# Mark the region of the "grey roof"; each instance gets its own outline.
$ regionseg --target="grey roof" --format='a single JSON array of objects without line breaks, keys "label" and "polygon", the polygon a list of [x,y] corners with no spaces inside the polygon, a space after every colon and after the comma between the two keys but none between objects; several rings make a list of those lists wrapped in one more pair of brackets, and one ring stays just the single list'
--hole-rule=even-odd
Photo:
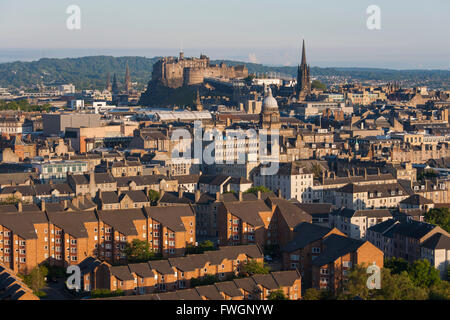
[{"label": "grey roof", "polygon": [[305,222],[297,226],[294,230],[295,234],[294,239],[286,244],[282,250],[286,252],[292,252],[305,247],[308,244],[323,238],[327,234],[333,229],[315,224]]},{"label": "grey roof", "polygon": [[149,261],[148,264],[149,264],[151,269],[154,270],[163,275],[174,274],[174,271],[170,264],[168,260],[155,260],[153,261]]},{"label": "grey roof", "polygon": [[100,220],[119,231],[121,233],[127,236],[132,235],[138,235],[138,233],[133,222],[135,220],[146,220],[145,216],[141,209],[124,209],[120,210],[98,210],[98,216]]},{"label": "grey roof", "polygon": [[14,233],[25,239],[37,239],[34,224],[48,223],[47,219],[44,213],[39,211],[40,212],[33,212],[11,213],[4,213],[0,214],[0,225],[2,225],[9,229]]},{"label": "grey roof", "polygon": [[125,281],[135,280],[134,279],[134,277],[132,275],[128,266],[111,266],[110,268],[112,276],[113,275],[120,280]]},{"label": "grey roof", "polygon": [[272,272],[271,274],[280,287],[285,287],[292,286],[296,280],[300,279],[301,277],[298,271],[299,270],[291,270],[287,271],[280,271]]},{"label": "grey roof", "polygon": [[436,233],[422,243],[422,246],[426,248],[435,250],[438,249],[443,249],[450,250],[450,237],[441,233]]},{"label": "grey roof", "polygon": [[227,295],[231,297],[242,297],[243,295],[243,293],[241,292],[233,281],[224,281],[226,282],[222,282],[216,283],[214,284],[220,292],[224,292]]},{"label": "grey roof", "polygon": [[295,228],[299,224],[303,222],[312,222],[312,216],[304,211],[299,207],[284,199],[278,198],[269,198],[269,200],[272,204],[277,206],[280,212],[287,224],[291,228]]},{"label": "grey roof", "polygon": [[332,234],[323,240],[324,249],[322,253],[312,261],[312,264],[316,266],[322,266],[329,263],[333,262],[340,257],[348,253],[354,252],[361,246],[366,242],[354,239],[335,234]]},{"label": "grey roof", "polygon": [[195,288],[200,296],[205,297],[208,299],[213,300],[224,300],[223,296],[221,295],[216,286],[212,285],[208,285],[204,286],[199,286]]},{"label": "grey roof", "polygon": [[154,206],[150,207],[145,207],[144,210],[147,216],[158,221],[174,232],[182,231],[186,230],[182,221],[180,217],[194,216],[195,214],[192,208],[188,205],[180,205],[176,206],[164,206],[158,207]]},{"label": "grey roof", "polygon": [[376,217],[392,217],[392,213],[387,209],[375,209],[357,210],[346,208],[341,208],[337,210],[336,210],[331,213],[333,215],[337,215],[342,216],[347,218],[358,217],[367,217],[371,218]]},{"label": "grey roof", "polygon": [[418,194],[415,194],[401,201],[400,203],[405,204],[416,205],[431,204],[434,202]]},{"label": "grey roof", "polygon": [[260,217],[259,212],[266,212],[272,210],[261,200],[257,200],[253,201],[231,202],[222,202],[228,212],[244,221],[249,224],[255,227],[264,226],[264,223]]},{"label": "grey roof", "polygon": [[48,220],[53,224],[64,230],[64,232],[69,234],[77,238],[88,238],[88,234],[84,224],[86,222],[96,222],[98,221],[94,212],[92,211],[81,211],[77,212],[69,211],[63,211],[61,212],[47,212]]},{"label": "grey roof", "polygon": [[251,277],[257,284],[262,286],[269,290],[272,290],[277,289],[280,287],[272,276],[271,274],[254,274],[256,275],[252,275]]},{"label": "grey roof", "polygon": [[131,272],[137,274],[139,277],[143,278],[154,277],[154,274],[150,267],[151,266],[147,263],[136,263],[132,264],[129,264],[128,266]]}]

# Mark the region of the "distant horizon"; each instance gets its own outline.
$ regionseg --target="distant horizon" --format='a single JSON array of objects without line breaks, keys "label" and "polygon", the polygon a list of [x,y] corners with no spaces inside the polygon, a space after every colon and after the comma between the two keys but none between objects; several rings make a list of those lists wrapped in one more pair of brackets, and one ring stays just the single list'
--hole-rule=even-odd
[{"label": "distant horizon", "polygon": [[[103,55],[122,56],[142,56],[147,57],[177,55],[181,47],[187,56],[197,56],[202,52],[214,59],[235,60],[263,64],[269,66],[297,66],[300,62],[302,39],[306,41],[307,62],[312,66],[325,67],[341,67],[378,68],[400,70],[450,70],[450,41],[446,41],[450,27],[450,0],[430,0],[425,3],[419,0],[376,0],[348,0],[343,3],[332,0],[319,1],[301,0],[280,0],[275,3],[268,0],[232,0],[224,1],[198,0],[186,2],[182,0],[158,1],[131,0],[124,2],[101,0],[91,1],[47,0],[35,1],[0,1],[0,62],[23,60],[29,61],[45,57],[53,58]],[[379,28],[368,28],[371,14],[369,9],[374,5],[379,9]],[[78,17],[79,25],[74,27],[73,15]],[[75,15],[71,6],[79,10]]]},{"label": "distant horizon", "polygon": [[[180,50],[175,48],[163,49],[150,48],[126,49],[76,48],[78,49],[56,48],[44,49],[22,48],[9,48],[5,49],[0,49],[0,64],[18,62],[33,62],[42,59],[72,59],[88,57],[105,56],[111,56],[116,58],[125,57],[141,57],[150,59],[163,56],[178,56]],[[344,69],[342,68],[361,69],[380,69],[398,71],[450,71],[450,67],[427,67],[409,66],[401,67],[381,65],[351,65],[333,64],[329,62],[317,63],[311,63],[309,58],[308,63],[311,67]],[[297,63],[287,65],[277,64],[261,61],[252,61],[247,57],[241,55],[227,56],[222,57],[208,54],[208,50],[193,49],[187,48],[182,50],[186,57],[197,57],[202,53],[207,55],[212,60],[225,60],[255,64],[258,64],[270,67],[296,67],[300,62],[300,58]],[[152,55],[142,54],[144,52],[156,52]],[[222,49],[212,49],[213,53]],[[79,54],[73,53],[75,51],[81,51]],[[72,55],[67,53],[72,51]]]}]

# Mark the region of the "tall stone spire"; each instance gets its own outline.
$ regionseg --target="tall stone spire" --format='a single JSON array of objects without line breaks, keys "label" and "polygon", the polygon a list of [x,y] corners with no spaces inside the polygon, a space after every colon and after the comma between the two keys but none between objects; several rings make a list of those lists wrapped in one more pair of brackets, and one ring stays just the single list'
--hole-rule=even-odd
[{"label": "tall stone spire", "polygon": [[305,41],[303,40],[302,54],[301,65],[298,66],[297,83],[297,99],[300,100],[305,100],[305,99],[311,92],[310,73],[310,69],[306,61],[306,54]]},{"label": "tall stone spire", "polygon": [[112,89],[110,77],[110,75],[108,72],[107,76],[106,89],[107,91],[111,91]]},{"label": "tall stone spire", "polygon": [[303,38],[302,53],[302,57],[301,64],[302,66],[306,66],[306,58],[305,45],[305,41]]},{"label": "tall stone spire", "polygon": [[112,93],[117,94],[119,93],[118,83],[117,80],[117,76],[118,75],[114,74],[113,79],[112,89]]},{"label": "tall stone spire", "polygon": [[125,90],[128,94],[131,90],[131,81],[129,69],[128,62],[126,65],[126,70],[125,81],[124,85],[125,83]]}]

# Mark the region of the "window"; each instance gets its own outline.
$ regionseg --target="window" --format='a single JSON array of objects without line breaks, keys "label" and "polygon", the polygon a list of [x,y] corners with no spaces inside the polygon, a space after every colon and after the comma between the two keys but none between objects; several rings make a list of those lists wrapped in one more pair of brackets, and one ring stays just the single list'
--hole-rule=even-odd
[{"label": "window", "polygon": [[320,247],[313,247],[312,249],[312,253],[316,254],[320,253],[321,249],[320,251]]}]

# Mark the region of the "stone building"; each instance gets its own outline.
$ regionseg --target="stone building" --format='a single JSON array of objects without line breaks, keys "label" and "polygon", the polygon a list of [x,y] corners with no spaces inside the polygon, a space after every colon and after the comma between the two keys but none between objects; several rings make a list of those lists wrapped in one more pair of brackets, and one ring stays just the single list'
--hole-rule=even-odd
[{"label": "stone building", "polygon": [[152,82],[159,82],[168,87],[175,88],[203,83],[205,77],[212,77],[232,79],[239,78],[244,78],[248,76],[248,69],[243,65],[228,67],[224,62],[219,65],[211,65],[209,57],[205,55],[201,55],[200,58],[185,58],[183,52],[180,52],[179,57],[165,57],[156,62],[153,67],[152,78]]}]

